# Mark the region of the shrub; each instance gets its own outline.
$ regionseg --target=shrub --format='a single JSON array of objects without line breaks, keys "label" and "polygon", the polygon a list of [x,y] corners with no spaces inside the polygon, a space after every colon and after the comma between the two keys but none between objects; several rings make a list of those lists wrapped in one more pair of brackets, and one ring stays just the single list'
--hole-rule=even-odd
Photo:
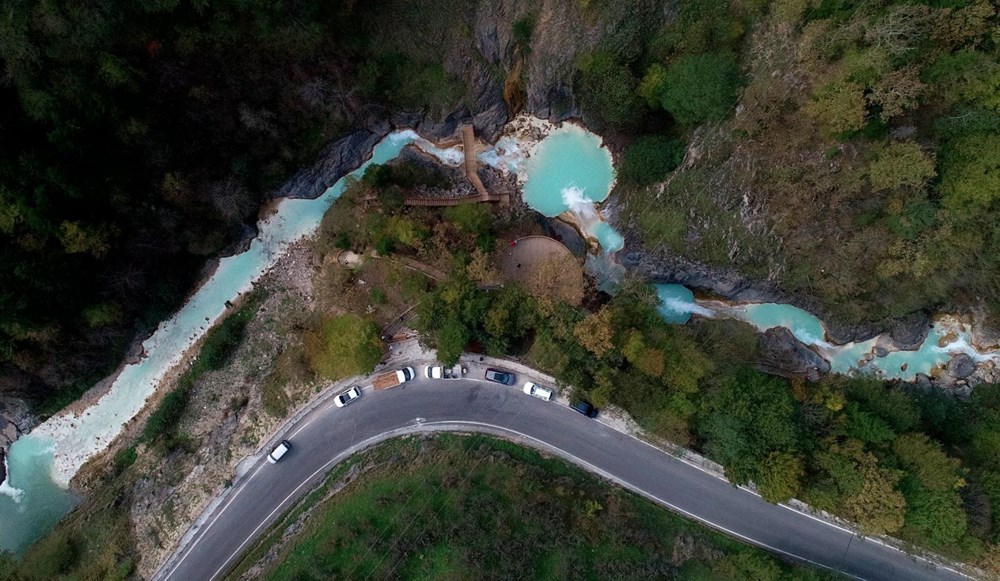
[{"label": "shrub", "polygon": [[265,381],[262,388],[262,404],[265,411],[269,414],[275,417],[283,417],[286,415],[291,402],[283,386],[284,383],[277,373],[272,373]]},{"label": "shrub", "polygon": [[89,327],[94,328],[99,328],[115,324],[121,321],[123,315],[122,311],[117,305],[109,303],[102,303],[86,308],[83,312],[83,316]]},{"label": "shrub", "polygon": [[118,452],[115,456],[113,462],[114,471],[119,474],[132,465],[137,459],[137,453],[134,445]]},{"label": "shrub", "polygon": [[25,573],[27,578],[44,579],[54,579],[70,570],[79,559],[79,551],[74,541],[66,531],[58,531],[45,537],[33,546],[21,565],[21,571]]},{"label": "shrub", "polygon": [[662,180],[668,172],[676,169],[683,159],[684,153],[684,146],[679,140],[670,138],[666,136],[643,136],[631,144],[624,152],[621,164],[621,175],[625,179],[639,185],[647,185]]},{"label": "shrub", "polygon": [[879,149],[869,166],[869,178],[874,190],[879,191],[888,191],[903,187],[922,188],[927,181],[936,175],[934,156],[926,152],[917,143],[910,141],[890,143]]},{"label": "shrub", "polygon": [[172,434],[176,426],[180,420],[186,408],[189,399],[190,383],[183,381],[181,386],[168,393],[160,404],[150,416],[142,433],[141,440],[145,442],[151,442],[162,436]]},{"label": "shrub", "polygon": [[523,50],[530,51],[530,44],[535,24],[535,17],[533,13],[521,18],[514,23],[512,30],[512,36],[515,43]]}]

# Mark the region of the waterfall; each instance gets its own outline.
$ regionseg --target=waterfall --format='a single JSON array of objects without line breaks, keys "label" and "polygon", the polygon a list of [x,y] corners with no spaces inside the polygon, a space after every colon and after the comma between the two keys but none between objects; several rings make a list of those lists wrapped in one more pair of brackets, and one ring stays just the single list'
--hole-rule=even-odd
[{"label": "waterfall", "polygon": [[708,318],[713,318],[716,312],[711,309],[700,305],[693,301],[687,301],[673,297],[668,297],[661,300],[664,309],[680,314],[694,314]]},{"label": "waterfall", "polygon": [[584,190],[574,185],[561,189],[561,196],[569,211],[575,214],[584,221],[588,225],[598,219],[593,201],[586,197]]},{"label": "waterfall", "polygon": [[4,464],[4,473],[6,474],[6,478],[0,483],[0,494],[5,495],[13,499],[15,503],[20,503],[22,496],[23,498],[24,490],[16,488],[10,485],[10,470],[7,456],[5,455],[3,460]]}]

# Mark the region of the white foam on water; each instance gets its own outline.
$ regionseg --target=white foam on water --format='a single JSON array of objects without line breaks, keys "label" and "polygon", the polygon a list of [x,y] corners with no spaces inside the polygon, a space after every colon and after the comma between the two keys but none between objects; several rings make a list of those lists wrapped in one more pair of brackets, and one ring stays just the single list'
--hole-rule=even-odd
[{"label": "white foam on water", "polygon": [[560,193],[563,200],[569,210],[582,218],[593,220],[597,218],[594,202],[586,197],[585,190],[575,185],[570,186],[562,189]]},{"label": "white foam on water", "polygon": [[1000,353],[995,351],[987,352],[980,352],[975,347],[970,344],[967,333],[959,334],[955,340],[943,346],[933,347],[937,351],[953,355],[963,353],[968,355],[977,363],[989,361],[1000,361]]},{"label": "white foam on water", "polygon": [[611,225],[604,221],[597,211],[595,202],[587,197],[585,190],[575,185],[561,189],[562,200],[569,212],[576,216],[578,222],[584,233],[597,239],[603,251],[610,254],[617,252],[624,247],[624,238]]},{"label": "white foam on water", "polygon": [[464,152],[460,149],[456,147],[448,148],[440,148],[427,140],[417,136],[414,140],[414,145],[423,151],[433,156],[445,165],[454,166],[458,166],[464,163]]},{"label": "white foam on water", "polygon": [[685,301],[677,298],[669,297],[671,298],[662,299],[661,303],[664,308],[675,313],[682,314],[696,314],[703,317],[712,318],[717,314],[712,310],[693,302]]},{"label": "white foam on water", "polygon": [[478,160],[491,167],[517,175],[519,180],[523,181],[526,177],[522,169],[525,161],[528,156],[528,147],[522,145],[518,139],[512,136],[505,136],[500,138],[494,146],[487,149],[478,155]]}]

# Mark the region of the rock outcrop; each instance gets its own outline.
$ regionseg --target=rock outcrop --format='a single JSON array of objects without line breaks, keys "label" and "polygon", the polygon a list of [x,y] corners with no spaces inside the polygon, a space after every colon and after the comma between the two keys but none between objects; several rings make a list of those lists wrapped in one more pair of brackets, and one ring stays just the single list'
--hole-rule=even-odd
[{"label": "rock outcrop", "polygon": [[874,352],[876,357],[884,357],[891,352],[898,351],[915,350],[919,349],[925,340],[931,328],[931,319],[925,312],[915,312],[900,318],[879,323],[874,323],[847,325],[834,323],[826,325],[828,337],[833,343],[842,344],[854,341],[863,341],[877,335],[878,339]]},{"label": "rock outcrop", "polygon": [[892,341],[896,350],[917,350],[923,344],[931,327],[930,317],[921,310],[891,321],[887,335]]},{"label": "rock outcrop", "polygon": [[20,436],[21,432],[16,423],[5,414],[0,414],[0,484],[6,480],[6,453],[12,443]]},{"label": "rock outcrop", "polygon": [[712,268],[674,255],[652,254],[642,250],[632,250],[641,248],[641,241],[630,241],[626,245],[626,249],[618,254],[619,262],[630,271],[660,283],[675,283],[719,295],[728,299],[738,301],[746,301],[759,300],[765,297],[765,293],[751,289],[749,282],[733,270]]},{"label": "rock outcrop", "polygon": [[304,169],[287,181],[274,193],[274,197],[282,197],[312,199],[318,197],[339,179],[359,166],[371,155],[372,147],[390,131],[389,123],[384,123],[374,129],[359,130],[329,144],[322,150],[317,159],[311,166]]},{"label": "rock outcrop", "polygon": [[830,371],[830,364],[817,353],[795,338],[791,331],[783,327],[776,327],[767,330],[761,335],[760,346],[760,358],[757,365],[760,370],[770,374],[791,378],[804,378],[810,381],[815,381]]}]

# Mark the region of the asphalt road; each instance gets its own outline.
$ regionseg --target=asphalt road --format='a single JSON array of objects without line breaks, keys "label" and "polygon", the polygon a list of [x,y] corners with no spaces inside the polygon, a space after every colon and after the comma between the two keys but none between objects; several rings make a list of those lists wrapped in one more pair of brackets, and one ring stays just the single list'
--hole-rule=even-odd
[{"label": "asphalt road", "polygon": [[554,402],[545,402],[523,394],[517,387],[506,387],[473,380],[427,381],[418,368],[418,379],[382,393],[366,389],[360,399],[341,410],[330,402],[311,412],[287,433],[293,449],[276,465],[261,460],[213,513],[187,546],[164,566],[154,578],[175,580],[212,579],[223,576],[256,536],[318,482],[334,464],[379,441],[405,433],[449,430],[500,434],[563,457],[671,509],[741,539],[782,554],[868,580],[922,580],[965,579],[954,571],[939,568],[871,540],[860,538],[846,530],[788,508],[767,503],[755,495],[681,461],[653,447]]}]

